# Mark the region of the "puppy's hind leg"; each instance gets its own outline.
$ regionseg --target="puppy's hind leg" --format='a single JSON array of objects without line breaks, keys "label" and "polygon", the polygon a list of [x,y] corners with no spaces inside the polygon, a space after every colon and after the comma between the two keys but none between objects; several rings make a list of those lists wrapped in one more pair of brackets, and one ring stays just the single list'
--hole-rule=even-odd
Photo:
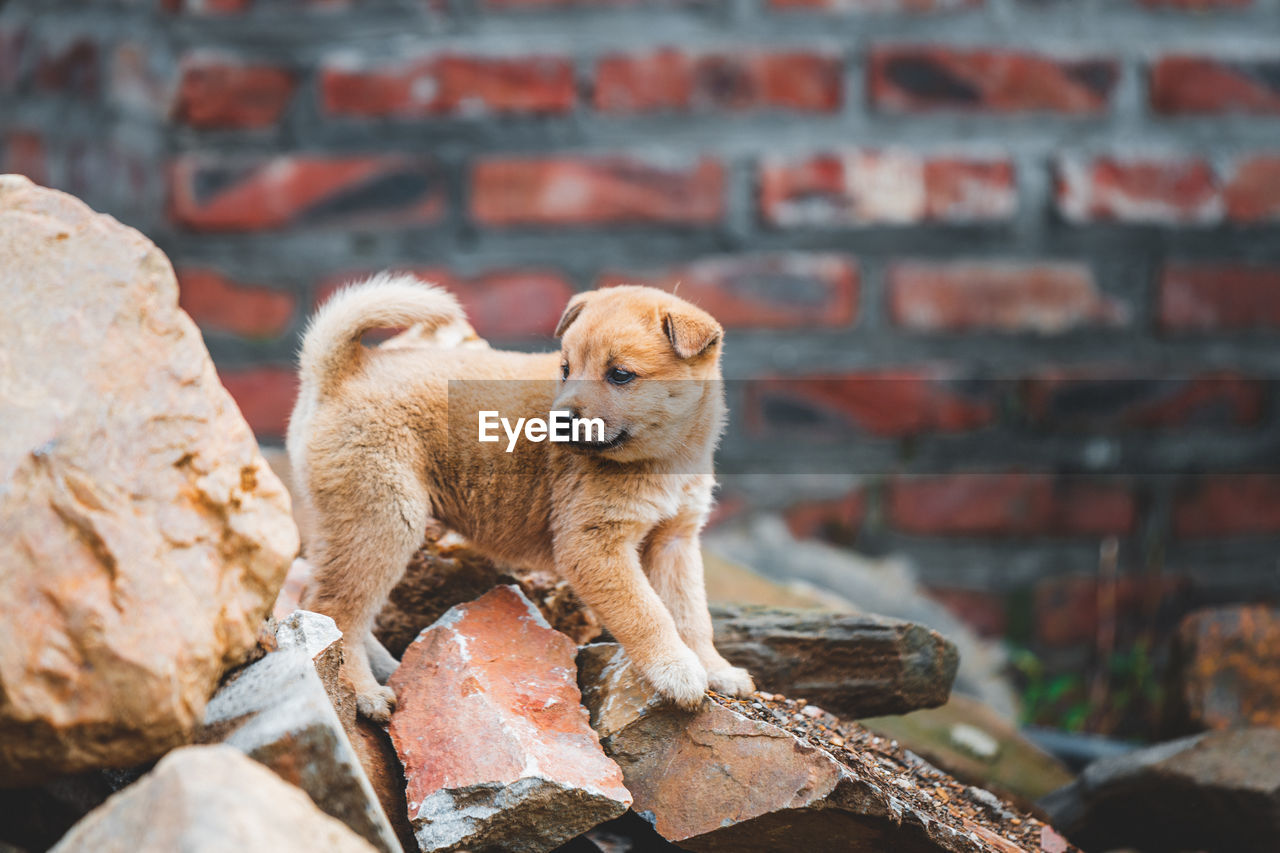
[{"label": "puppy's hind leg", "polygon": [[365,644],[371,670],[379,683],[385,685],[390,677],[399,666],[399,662],[377,638],[371,631],[366,635]]},{"label": "puppy's hind leg", "polygon": [[[362,476],[348,481],[342,501],[324,500],[322,492],[313,503],[317,530],[324,531],[315,548],[315,578],[307,603],[308,608],[331,616],[347,639],[344,670],[355,690],[360,714],[377,722],[387,722],[396,700],[392,690],[380,684],[371,665],[370,644],[373,623],[387,596],[400,579],[412,555],[421,542],[428,516],[428,501],[408,471],[393,480],[385,472],[375,478],[365,471]],[[395,660],[383,648],[378,660],[378,669],[395,668]],[[353,501],[352,491],[363,492]]]}]

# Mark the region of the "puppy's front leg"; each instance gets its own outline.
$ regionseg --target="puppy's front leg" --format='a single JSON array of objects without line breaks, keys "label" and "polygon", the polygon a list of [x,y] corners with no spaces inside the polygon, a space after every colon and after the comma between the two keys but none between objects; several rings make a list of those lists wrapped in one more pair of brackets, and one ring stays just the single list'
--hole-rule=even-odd
[{"label": "puppy's front leg", "polygon": [[710,688],[729,695],[744,696],[754,692],[753,680],[746,670],[732,665],[719,654],[713,644],[713,627],[706,599],[704,573],[699,537],[700,519],[692,517],[679,517],[663,524],[654,530],[646,542],[642,558],[651,583],[671,614],[680,636],[690,646],[706,669]]},{"label": "puppy's front leg", "polygon": [[650,685],[663,697],[682,707],[693,708],[701,703],[708,685],[706,670],[695,653],[682,641],[671,616],[645,577],[638,555],[639,531],[620,531],[617,524],[585,525],[575,530],[557,533],[555,562],[558,570],[578,595],[601,619],[606,627],[622,645],[631,661]]}]

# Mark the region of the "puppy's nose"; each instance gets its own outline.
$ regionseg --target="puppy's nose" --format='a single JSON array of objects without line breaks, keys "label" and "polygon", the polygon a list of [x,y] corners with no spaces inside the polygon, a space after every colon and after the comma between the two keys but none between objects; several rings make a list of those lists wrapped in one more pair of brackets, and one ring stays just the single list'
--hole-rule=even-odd
[{"label": "puppy's nose", "polygon": [[572,417],[578,417],[581,410],[580,404],[576,401],[578,387],[575,382],[570,381],[565,383],[560,389],[553,403],[553,407],[557,410],[566,411],[570,412]]},{"label": "puppy's nose", "polygon": [[582,416],[582,412],[579,406],[571,405],[568,409],[571,419],[580,419]]}]

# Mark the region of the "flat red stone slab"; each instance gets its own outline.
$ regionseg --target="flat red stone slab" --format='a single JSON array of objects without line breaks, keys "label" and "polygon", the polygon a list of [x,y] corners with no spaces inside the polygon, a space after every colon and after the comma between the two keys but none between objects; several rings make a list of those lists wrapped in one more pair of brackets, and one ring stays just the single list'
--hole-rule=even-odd
[{"label": "flat red stone slab", "polygon": [[423,851],[493,846],[516,850],[549,850],[604,821],[622,814],[632,802],[617,765],[604,754],[591,727],[576,682],[575,645],[569,638],[551,628],[534,605],[514,586],[499,586],[477,600],[451,609],[409,646],[391,684],[399,699],[389,730],[405,770],[410,819]]}]

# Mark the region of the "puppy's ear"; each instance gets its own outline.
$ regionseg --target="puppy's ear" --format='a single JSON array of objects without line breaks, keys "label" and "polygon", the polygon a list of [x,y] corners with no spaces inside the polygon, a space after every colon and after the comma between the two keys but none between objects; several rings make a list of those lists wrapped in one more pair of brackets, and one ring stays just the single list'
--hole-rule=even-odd
[{"label": "puppy's ear", "polygon": [[723,337],[723,329],[716,321],[704,312],[696,309],[676,309],[664,314],[662,318],[663,331],[670,342],[677,356],[682,359],[689,359],[700,355],[716,345]]},{"label": "puppy's ear", "polygon": [[556,338],[562,337],[572,323],[577,319],[584,307],[589,294],[583,293],[571,298],[566,307],[555,329],[554,334]]}]

